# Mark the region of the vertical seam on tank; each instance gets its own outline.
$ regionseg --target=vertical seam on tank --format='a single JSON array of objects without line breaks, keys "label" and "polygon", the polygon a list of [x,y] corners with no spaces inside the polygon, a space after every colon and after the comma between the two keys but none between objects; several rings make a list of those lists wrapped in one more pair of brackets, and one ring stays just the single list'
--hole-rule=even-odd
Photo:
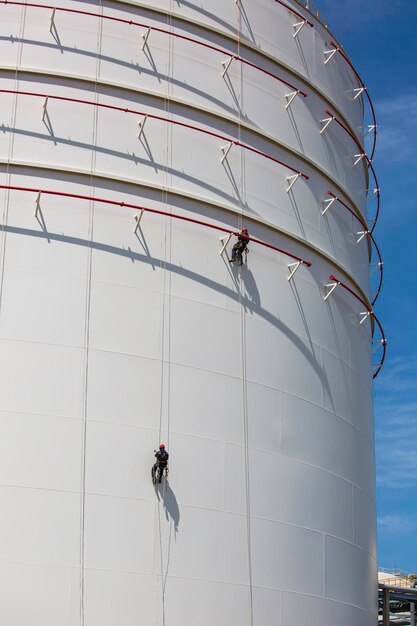
[{"label": "vertical seam on tank", "polygon": [[[9,213],[11,191],[6,189],[5,196],[1,228],[2,233],[1,242],[1,260],[0,283],[0,315],[2,310],[5,267],[6,246],[7,236],[7,228]],[[21,61],[23,52],[23,40],[26,18],[26,7],[22,7],[20,25],[19,40],[19,44],[16,61],[16,66],[14,76],[15,90],[18,91],[19,77],[19,69],[21,65]],[[11,132],[10,135],[6,168],[6,184],[11,185],[10,163],[12,159],[15,137],[15,133]],[[11,123],[11,129],[15,128],[17,116],[18,94],[15,94],[13,98],[13,105]]]},{"label": "vertical seam on tank", "polygon": [[[247,392],[246,375],[246,337],[245,310],[242,299],[242,271],[244,266],[237,265],[239,274],[238,288],[241,320],[241,366],[242,388],[242,405],[244,438],[245,482],[246,518],[246,536],[248,579],[249,603],[249,625],[253,626],[253,595],[251,549],[250,496],[249,454],[248,427]],[[238,225],[239,231],[243,226],[243,214],[242,207],[244,183],[245,179],[244,172],[245,163],[243,151],[239,151],[239,178],[237,199],[238,209]],[[243,67],[239,64],[237,74],[238,78],[237,82],[238,88],[238,140],[241,141],[241,132],[243,96]],[[244,8],[241,0],[236,3],[237,27],[237,54],[240,55],[242,18],[242,12]]]},{"label": "vertical seam on tank", "polygon": [[[81,482],[80,514],[80,625],[84,626],[85,618],[85,515],[86,477],[87,433],[88,391],[89,357],[90,323],[93,250],[91,244],[94,234],[94,199],[90,203],[89,235],[90,243],[88,250],[86,283],[85,290],[86,297],[85,307],[84,365],[83,378],[82,434]],[[90,183],[91,191],[93,198],[95,193],[94,176],[96,161],[96,152],[95,147],[97,142],[98,122],[98,109],[96,106],[93,114],[92,137],[92,145],[90,167]],[[94,100],[98,102],[98,79],[100,72],[100,58],[102,42],[102,23],[101,19],[97,32],[96,61],[94,92]],[[102,12],[102,0],[98,3]]]}]

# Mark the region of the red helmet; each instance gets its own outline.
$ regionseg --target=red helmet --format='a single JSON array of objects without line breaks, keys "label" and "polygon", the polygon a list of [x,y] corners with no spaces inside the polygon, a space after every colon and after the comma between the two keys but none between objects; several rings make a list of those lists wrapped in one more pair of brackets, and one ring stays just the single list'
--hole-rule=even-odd
[{"label": "red helmet", "polygon": [[248,229],[246,228],[242,228],[242,231],[240,232],[244,233],[248,233]]},{"label": "red helmet", "polygon": [[159,446],[159,449],[165,449],[165,444],[161,443]]}]

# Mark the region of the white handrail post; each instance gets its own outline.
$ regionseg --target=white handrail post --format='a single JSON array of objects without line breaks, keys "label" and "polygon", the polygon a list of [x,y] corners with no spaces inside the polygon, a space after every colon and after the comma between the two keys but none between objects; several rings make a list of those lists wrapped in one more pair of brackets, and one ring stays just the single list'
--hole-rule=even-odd
[{"label": "white handrail post", "polygon": [[364,230],[362,231],[358,231],[354,234],[358,237],[356,241],[356,245],[360,243],[360,242],[365,236],[369,234],[369,230]]},{"label": "white handrail post", "polygon": [[285,105],[285,109],[288,109],[291,105],[295,98],[300,92],[300,90],[295,90],[295,91],[288,94],[285,94],[285,98],[287,99],[287,104]]},{"label": "white handrail post", "polygon": [[324,300],[325,301],[326,301],[336,288],[339,284],[338,282],[333,282],[335,283],[329,283],[325,285],[325,289],[330,288],[327,294],[325,295]]},{"label": "white handrail post", "polygon": [[144,213],[144,209],[142,209],[139,214],[135,215],[134,218],[134,219],[136,223],[133,230],[134,234],[136,234],[140,224],[140,222]]},{"label": "white handrail post", "polygon": [[320,120],[320,123],[325,123],[323,127],[320,131],[320,134],[322,134],[333,120],[334,120],[334,117],[331,117],[327,118]]},{"label": "white handrail post", "polygon": [[374,188],[371,194],[367,196],[366,201],[368,201],[376,194],[381,190],[378,188]]},{"label": "white handrail post", "polygon": [[[333,57],[338,50],[339,52],[339,48],[334,48],[336,49],[325,51],[324,50],[325,59],[324,64],[327,65],[327,64]],[[328,55],[330,56],[327,56]]]},{"label": "white handrail post", "polygon": [[41,191],[39,191],[36,198],[35,205],[35,210],[34,215],[36,219],[40,210],[40,207]]},{"label": "white handrail post", "polygon": [[287,177],[286,176],[287,183],[288,181],[289,185],[286,190],[287,194],[290,191],[298,179],[301,175],[301,173],[297,173],[297,174]]},{"label": "white handrail post", "polygon": [[52,13],[50,19],[50,24],[49,31],[52,35],[52,29],[55,28],[56,28],[54,20],[55,20],[55,18],[56,8],[53,8]]},{"label": "white handrail post", "polygon": [[365,91],[365,87],[359,87],[361,88],[357,88],[353,89],[354,94],[356,91],[356,94],[353,99],[354,100],[355,100]]},{"label": "white handrail post", "polygon": [[46,96],[43,105],[42,122],[46,121],[45,120],[45,116],[47,115],[47,108],[49,97],[50,96]]},{"label": "white handrail post", "polygon": [[138,122],[139,131],[137,137],[139,140],[144,130],[144,127],[148,118],[148,115],[146,114],[141,121]]},{"label": "white handrail post", "polygon": [[223,244],[221,249],[219,253],[220,256],[223,255],[224,251],[225,251],[228,244],[231,238],[233,233],[229,233],[229,234],[224,236],[220,238],[220,240],[222,243]]},{"label": "white handrail post", "polygon": [[293,38],[295,38],[300,32],[307,22],[307,20],[304,20],[297,23],[293,24],[293,27],[296,29],[293,35]]},{"label": "white handrail post", "polygon": [[142,41],[141,49],[143,52],[144,48],[148,45],[148,39],[151,31],[151,27],[147,27],[149,28],[142,34],[143,43]]},{"label": "white handrail post", "polygon": [[227,73],[230,66],[233,60],[233,59],[232,55],[230,58],[225,60],[221,62],[222,67],[223,65],[222,77],[224,77]]},{"label": "white handrail post", "polygon": [[371,315],[371,312],[369,311],[363,311],[365,312],[360,312],[360,314],[359,315],[363,317],[360,320],[359,325],[363,324],[367,318]]},{"label": "white handrail post", "polygon": [[221,158],[221,163],[223,164],[229,153],[232,147],[233,143],[234,142],[230,142],[230,143],[220,148],[223,154]]},{"label": "white handrail post", "polygon": [[355,160],[353,166],[355,166],[366,156],[365,153],[360,153],[362,154],[356,154],[352,157],[357,160]]},{"label": "white handrail post", "polygon": [[287,264],[287,266],[290,271],[290,273],[286,280],[290,281],[293,277],[294,275],[301,265],[302,263],[302,261],[298,261],[294,263]]},{"label": "white handrail post", "polygon": [[[334,197],[323,200],[324,209],[320,213],[324,216],[329,209],[332,205],[337,199],[337,197]],[[327,207],[326,205],[327,202]]]}]

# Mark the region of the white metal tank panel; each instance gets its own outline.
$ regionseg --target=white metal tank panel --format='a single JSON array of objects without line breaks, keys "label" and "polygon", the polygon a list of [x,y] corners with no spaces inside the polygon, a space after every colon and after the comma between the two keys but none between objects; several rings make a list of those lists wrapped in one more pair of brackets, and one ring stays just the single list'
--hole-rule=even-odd
[{"label": "white metal tank panel", "polygon": [[[364,101],[358,76],[326,28],[295,0],[124,1],[62,0],[58,5],[0,1],[0,266],[0,534],[0,622],[9,626],[265,626],[332,626],[374,626],[377,620],[374,458],[371,340],[379,325],[372,310],[369,264],[373,238],[367,220],[367,196],[375,186],[364,149]],[[150,474],[155,449],[162,440],[170,453],[169,479],[154,487]],[[249,253],[241,266],[228,262],[241,227],[249,228]]]}]

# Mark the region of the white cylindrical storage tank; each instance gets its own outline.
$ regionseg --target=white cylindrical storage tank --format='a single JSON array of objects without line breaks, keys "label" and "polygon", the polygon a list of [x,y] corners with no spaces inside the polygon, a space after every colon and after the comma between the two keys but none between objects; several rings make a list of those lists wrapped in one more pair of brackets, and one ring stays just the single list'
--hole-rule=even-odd
[{"label": "white cylindrical storage tank", "polygon": [[[372,170],[363,149],[364,86],[343,50],[323,24],[296,0],[119,1],[63,0],[58,5],[0,1],[0,135],[1,271],[0,294],[0,417],[1,585],[0,622],[12,626],[194,626],[293,626],[372,626],[376,623],[375,495],[371,341],[379,341],[379,323],[373,312],[368,268],[373,239],[368,221],[367,196],[373,192]],[[170,452],[169,479],[154,487],[149,472],[160,440]],[[248,227],[250,240],[242,265],[229,261],[241,227]]]}]

